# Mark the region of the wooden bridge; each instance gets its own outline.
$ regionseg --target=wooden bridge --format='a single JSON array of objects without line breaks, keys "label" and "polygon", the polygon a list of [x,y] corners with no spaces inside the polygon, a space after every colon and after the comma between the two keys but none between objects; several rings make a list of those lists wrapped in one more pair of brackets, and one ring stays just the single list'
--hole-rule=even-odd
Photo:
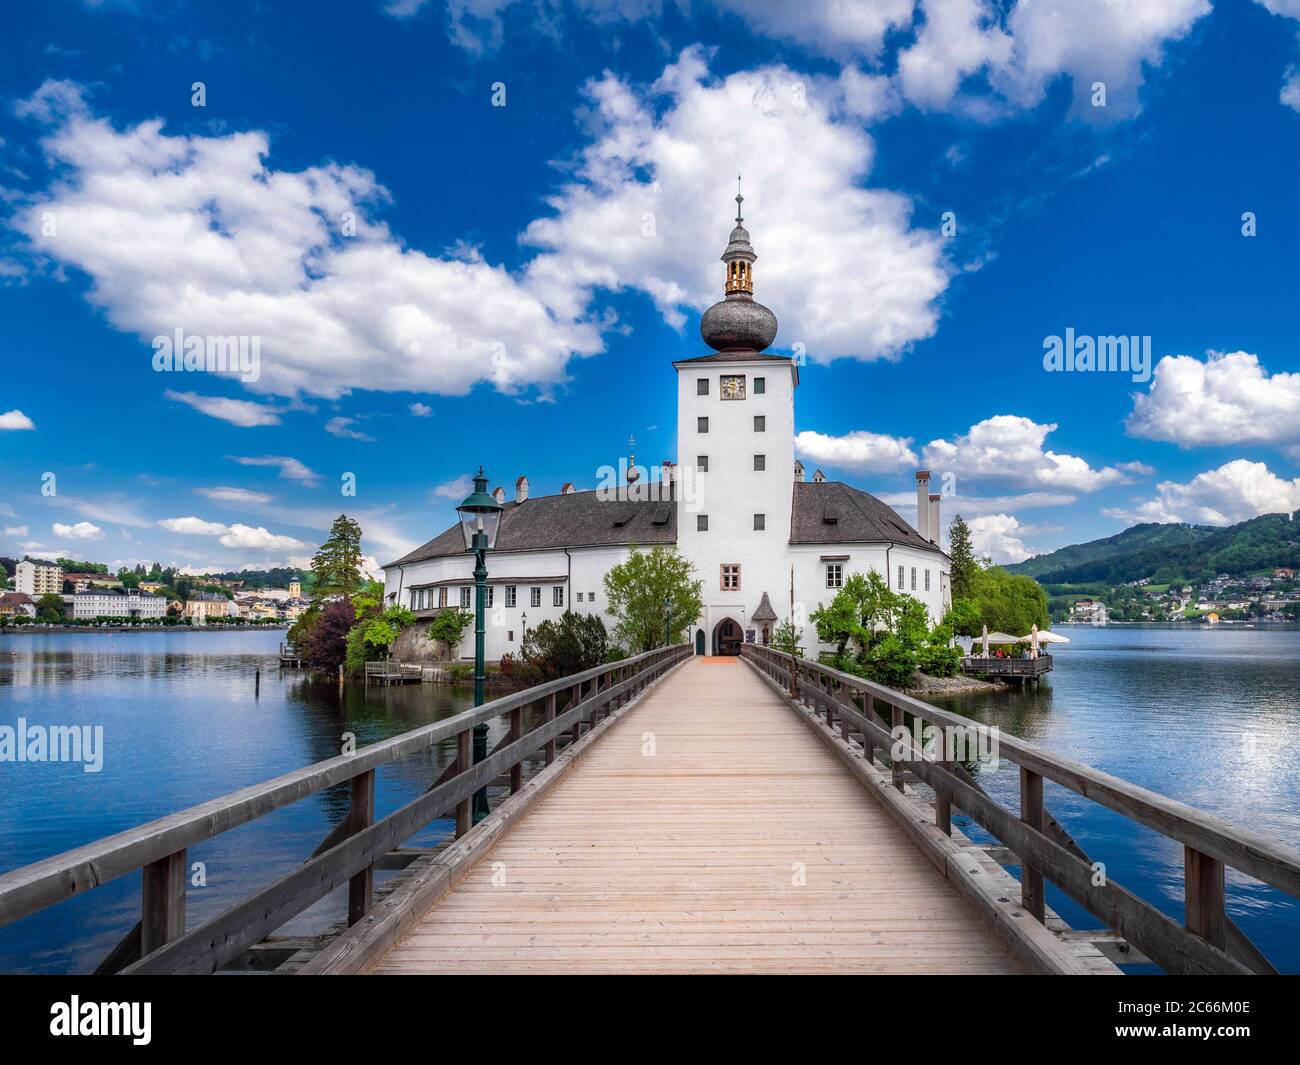
[{"label": "wooden bridge", "polygon": [[[857,677],[803,661],[747,644],[740,658],[695,659],[687,646],[665,648],[542,685],[0,876],[0,925],[142,869],[141,920],[97,969],[100,973],[202,973],[272,967],[294,973],[555,972],[922,972],[1118,974],[1113,962],[1149,959],[1171,973],[1268,973],[1275,970],[1224,911],[1224,867],[1300,896],[1300,851],[1011,737],[998,737],[997,755],[1020,766],[1020,809],[1010,811],[984,792],[960,759],[959,743],[978,731],[973,722]],[[187,848],[324,789],[348,784],[351,810],[303,864],[222,913],[190,929],[185,920]],[[1181,923],[1108,878],[1043,804],[1046,779],[1177,841],[1186,854],[1186,912]],[[376,820],[375,773],[453,738],[457,759],[420,797]],[[329,936],[287,940],[274,935],[294,915],[346,885],[348,924]],[[1097,918],[1098,928],[1070,929],[1044,902],[1049,879]],[[429,851],[401,846],[431,821],[455,816],[455,838]],[[471,730],[501,716],[510,727],[484,761],[471,761]],[[471,824],[471,796],[496,780],[510,794],[478,825]],[[999,841],[982,846],[953,826],[955,807]],[[402,870],[377,892],[373,872],[395,866]],[[927,750],[925,727],[945,730],[936,749]]]}]

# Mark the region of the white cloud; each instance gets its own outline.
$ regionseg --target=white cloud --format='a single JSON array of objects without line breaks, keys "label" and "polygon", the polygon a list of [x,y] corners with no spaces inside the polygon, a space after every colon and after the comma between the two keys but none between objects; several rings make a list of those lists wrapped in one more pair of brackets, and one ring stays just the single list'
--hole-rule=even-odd
[{"label": "white cloud", "polygon": [[1300,67],[1292,66],[1286,72],[1279,96],[1281,102],[1288,107],[1300,113]]},{"label": "white cloud", "polygon": [[194,516],[163,519],[157,524],[171,532],[188,535],[205,535],[210,536],[222,534],[226,531],[226,527],[223,523],[207,521]]},{"label": "white cloud", "polygon": [[292,537],[272,533],[264,527],[253,527],[237,523],[230,525],[209,521],[192,516],[177,518],[161,519],[158,524],[169,531],[180,534],[189,535],[216,536],[222,546],[234,549],[279,550],[305,550],[309,545]]},{"label": "white cloud", "polygon": [[1103,511],[1107,516],[1131,522],[1185,522],[1218,525],[1230,525],[1265,513],[1290,513],[1300,508],[1300,478],[1287,480],[1272,473],[1264,463],[1238,459],[1195,476],[1189,483],[1166,481],[1157,485],[1157,497],[1134,508],[1110,508]]},{"label": "white cloud", "polygon": [[239,504],[262,504],[271,502],[273,498],[270,494],[232,486],[217,486],[215,487],[205,487],[194,489],[197,493],[215,501]]},{"label": "white cloud", "polygon": [[430,498],[452,500],[458,503],[468,496],[473,489],[473,481],[469,475],[463,475],[454,479],[436,486],[430,493]]},{"label": "white cloud", "polygon": [[432,407],[420,402],[415,402],[409,405],[409,409],[412,414],[418,417],[429,417],[433,412]]},{"label": "white cloud", "polygon": [[73,510],[90,518],[106,524],[144,528],[151,526],[154,522],[135,511],[133,501],[114,496],[90,498],[68,494],[60,490],[56,495],[45,497],[43,501],[62,509]]},{"label": "white cloud", "polygon": [[6,536],[21,537],[25,537],[29,535],[29,528],[25,525],[19,526],[5,527],[2,533]]},{"label": "white cloud", "polygon": [[33,430],[35,426],[31,419],[20,410],[16,409],[0,414],[0,430]]},{"label": "white cloud", "polygon": [[963,78],[988,66],[1003,67],[1010,61],[1013,39],[997,25],[997,12],[982,0],[921,0],[920,7],[926,19],[912,46],[900,52],[898,59],[898,79],[907,98],[921,107],[946,107],[956,94]]},{"label": "white cloud", "polygon": [[857,472],[893,472],[904,466],[916,466],[917,455],[910,448],[911,438],[898,438],[857,429],[839,437],[811,431],[801,431],[795,438],[796,453],[813,463],[817,463]]},{"label": "white cloud", "polygon": [[[193,335],[244,335],[261,337],[261,377],[246,387],[264,393],[293,396],[303,393],[336,398],[354,387],[461,395],[483,380],[507,391],[562,382],[569,358],[602,350],[598,329],[575,314],[557,314],[528,285],[468,248],[455,257],[434,257],[406,247],[382,224],[369,220],[367,208],[386,201],[388,194],[368,170],[331,163],[291,172],[268,167],[269,137],[259,130],[216,136],[166,134],[157,118],[123,130],[88,110],[75,84],[49,81],[19,110],[46,125],[45,150],[62,175],[52,187],[17,213],[16,224],[38,253],[90,276],[89,296],[116,328],[148,338],[180,328]],[[52,234],[41,233],[45,211],[59,220]]]},{"label": "white cloud", "polygon": [[[755,273],[755,297],[776,309],[781,322],[777,348],[802,343],[812,359],[892,357],[936,330],[939,298],[950,280],[937,228],[910,229],[911,201],[897,193],[865,187],[875,147],[857,119],[840,120],[836,93],[811,92],[808,78],[779,65],[711,80],[702,50],[692,47],[645,92],[608,74],[588,85],[595,137],[576,163],[576,178],[550,199],[556,216],[533,221],[523,238],[546,251],[528,266],[529,284],[564,315],[576,314],[593,290],[635,287],[647,293],[670,324],[683,325],[687,309],[701,310],[722,297],[722,276],[716,260],[726,242],[737,160],[743,160],[746,221],[759,257]],[[853,277],[851,294],[844,287],[845,277]]]},{"label": "white cloud", "polygon": [[65,539],[73,539],[83,541],[95,541],[103,538],[104,534],[101,528],[87,521],[82,521],[72,525],[56,522],[52,524],[52,530],[57,537]]},{"label": "white cloud", "polygon": [[368,442],[374,442],[375,438],[363,432],[351,428],[355,423],[356,419],[349,417],[334,417],[326,423],[325,430],[332,435],[342,438]]},{"label": "white cloud", "polygon": [[931,441],[924,449],[923,463],[939,474],[954,474],[958,479],[991,480],[1029,487],[1070,491],[1090,492],[1128,479],[1126,473],[1114,467],[1092,468],[1084,458],[1043,449],[1046,436],[1058,428],[1055,423],[1036,423],[1028,418],[1011,415],[998,415],[977,423],[968,432],[952,439]]},{"label": "white cloud", "polygon": [[295,458],[287,456],[270,456],[246,457],[228,456],[233,461],[245,466],[266,467],[278,467],[280,477],[298,481],[308,486],[314,486],[320,481],[320,475]]},{"label": "white cloud", "polygon": [[1135,396],[1133,412],[1126,421],[1127,431],[1135,436],[1173,442],[1183,446],[1248,443],[1269,444],[1300,439],[1300,373],[1266,373],[1256,355],[1240,351],[1228,354],[1210,352],[1204,361],[1185,355],[1163,357],[1156,365],[1147,394]]},{"label": "white cloud", "polygon": [[193,392],[180,392],[168,389],[164,392],[165,398],[186,404],[205,414],[241,427],[253,427],[275,425],[282,423],[279,414],[284,413],[282,408],[225,397],[203,396]]},{"label": "white cloud", "polygon": [[971,533],[972,548],[977,556],[990,556],[995,563],[1017,563],[1030,557],[1032,553],[1020,538],[1024,530],[1016,517],[999,512],[972,518],[967,523]]}]

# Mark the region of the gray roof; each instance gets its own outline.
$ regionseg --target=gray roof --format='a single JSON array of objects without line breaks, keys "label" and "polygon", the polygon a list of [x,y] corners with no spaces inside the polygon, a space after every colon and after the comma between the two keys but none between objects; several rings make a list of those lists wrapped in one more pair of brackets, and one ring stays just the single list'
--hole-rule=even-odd
[{"label": "gray roof", "polygon": [[822,482],[794,482],[791,537],[791,543],[821,543],[888,542],[934,550],[939,549],[923,537],[891,508],[876,497],[842,482],[826,481]]},{"label": "gray roof", "polygon": [[[640,545],[675,544],[677,537],[676,505],[671,501],[609,498],[605,492],[588,491],[546,496],[530,497],[522,503],[508,501],[504,506],[495,549],[499,551],[520,551],[635,544]],[[466,554],[460,524],[455,524],[422,546],[388,565],[400,565],[438,557]]]},{"label": "gray roof", "polygon": [[752,620],[759,621],[770,621],[777,620],[777,615],[772,606],[767,592],[765,590],[762,595],[759,605],[751,617]]}]

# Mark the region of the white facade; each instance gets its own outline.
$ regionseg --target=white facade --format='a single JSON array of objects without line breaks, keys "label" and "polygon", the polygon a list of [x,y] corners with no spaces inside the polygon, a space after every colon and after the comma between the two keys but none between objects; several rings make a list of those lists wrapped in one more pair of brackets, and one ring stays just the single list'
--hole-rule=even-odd
[{"label": "white facade", "polygon": [[159,618],[165,615],[167,601],[165,597],[133,589],[98,589],[64,597],[73,604],[73,619],[85,619],[92,620],[99,617],[122,617]]},{"label": "white facade", "polygon": [[36,598],[46,594],[60,594],[62,590],[62,571],[58,564],[25,559],[17,563],[15,574],[15,590]]}]

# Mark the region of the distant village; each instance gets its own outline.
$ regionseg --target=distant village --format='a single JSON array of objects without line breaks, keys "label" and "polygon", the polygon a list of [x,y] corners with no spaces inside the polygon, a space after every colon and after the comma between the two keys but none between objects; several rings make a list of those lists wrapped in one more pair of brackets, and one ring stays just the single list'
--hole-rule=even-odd
[{"label": "distant village", "polygon": [[1067,596],[1053,604],[1055,620],[1097,624],[1112,622],[1188,622],[1210,624],[1225,622],[1300,622],[1300,583],[1293,568],[1278,567],[1271,574],[1237,577],[1222,573],[1201,585],[1185,584],[1162,585],[1145,578],[1115,586],[1102,596]]},{"label": "distant village", "polygon": [[193,576],[155,566],[150,572],[141,567],[110,574],[105,566],[82,570],[66,568],[62,563],[28,557],[14,563],[12,577],[5,566],[5,588],[0,593],[0,624],[138,625],[147,624],[199,626],[260,624],[265,625],[292,624],[311,603],[303,594],[304,581],[298,574],[289,574],[284,587],[260,586],[265,574],[241,574],[239,580],[226,576]]}]

